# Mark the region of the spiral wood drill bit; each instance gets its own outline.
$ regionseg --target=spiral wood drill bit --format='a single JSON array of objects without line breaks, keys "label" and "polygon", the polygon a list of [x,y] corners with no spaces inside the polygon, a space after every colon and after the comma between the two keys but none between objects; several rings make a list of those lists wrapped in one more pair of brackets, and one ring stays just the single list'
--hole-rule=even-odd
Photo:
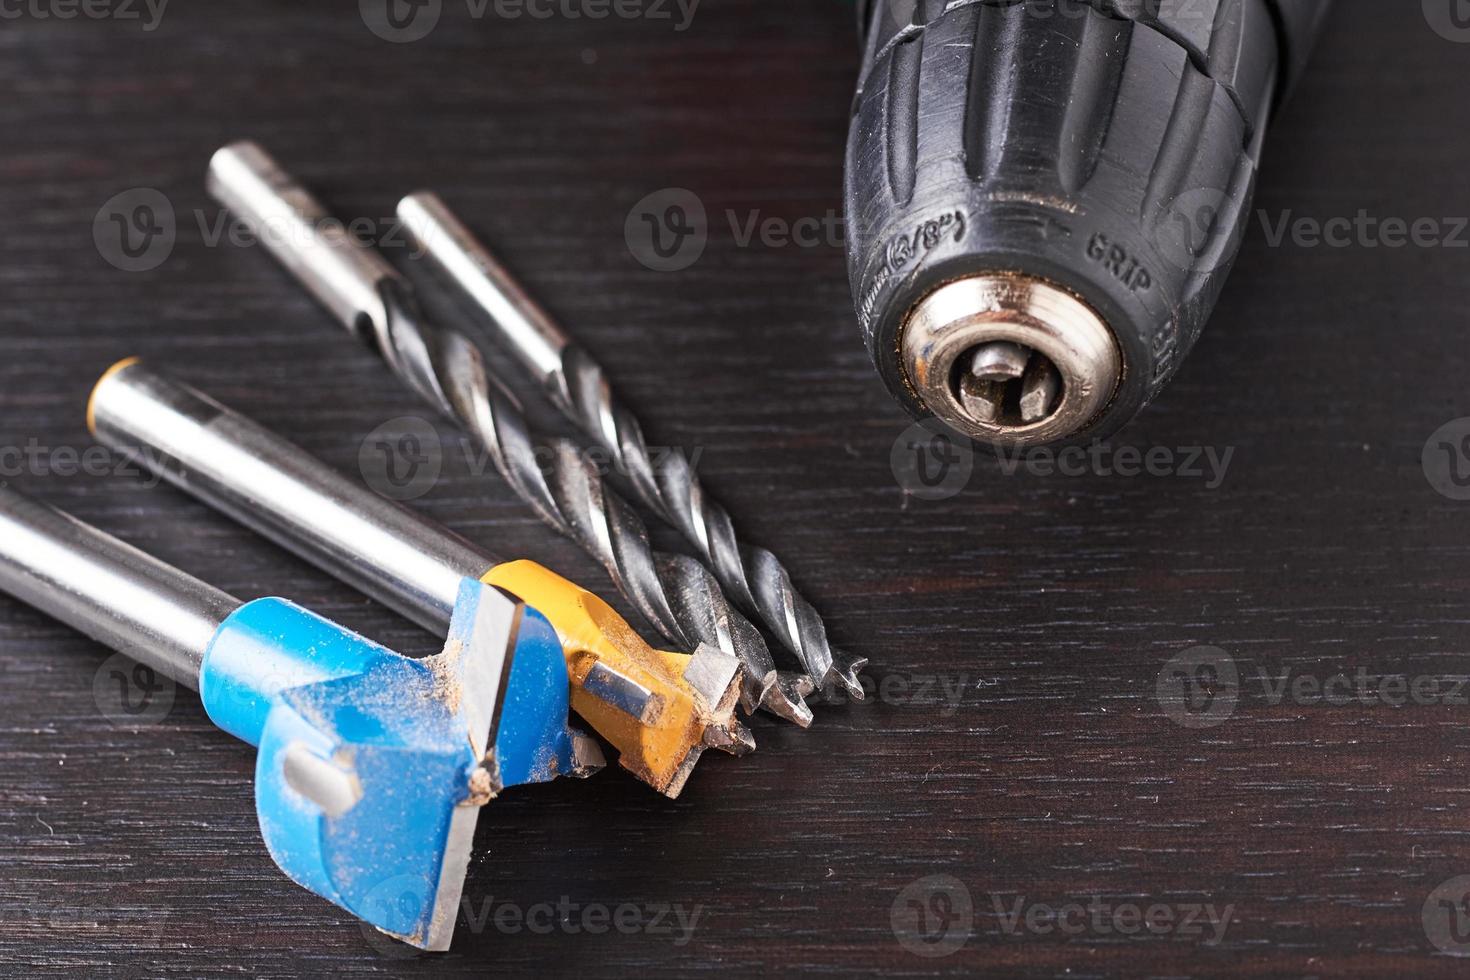
[{"label": "spiral wood drill bit", "polygon": [[485,449],[504,478],[544,522],[573,539],[600,561],[616,585],[655,629],[687,651],[706,643],[736,656],[745,671],[740,703],[748,712],[760,707],[804,727],[813,719],[804,697],[814,689],[811,677],[778,671],[759,631],[729,605],[713,576],[695,559],[652,550],[645,525],[573,443],[559,438],[537,444],[517,403],[491,375],[479,348],[463,334],[431,325],[420,309],[411,286],[377,251],[354,237],[257,144],[242,141],[219,150],[209,163],[208,188],[342,324],[379,353],[394,373],[445,417],[459,424]]},{"label": "spiral wood drill bit", "polygon": [[637,419],[616,396],[601,366],[583,349],[577,346],[435,194],[420,192],[402,199],[397,214],[419,248],[476,304],[500,339],[541,383],[556,408],[613,454],[641,502],[692,542],[725,591],[795,654],[825,692],[841,685],[856,700],[864,697],[857,673],[867,662],[832,650],[822,618],[796,588],[784,565],[771,551],[740,542],[730,515],[702,486],[688,457],[678,448],[653,454]]}]

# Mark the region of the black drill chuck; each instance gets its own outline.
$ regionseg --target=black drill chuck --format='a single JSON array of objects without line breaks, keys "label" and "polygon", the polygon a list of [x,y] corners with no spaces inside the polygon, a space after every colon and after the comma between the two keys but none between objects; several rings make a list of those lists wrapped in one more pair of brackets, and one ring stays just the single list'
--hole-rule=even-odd
[{"label": "black drill chuck", "polygon": [[866,52],[848,146],[846,196],[850,278],[866,343],[887,385],[912,413],[936,416],[978,440],[1001,445],[1031,445],[1104,436],[1126,423],[1166,385],[1207,321],[1243,237],[1265,129],[1277,100],[1299,69],[1330,0],[870,0],[862,10]]}]

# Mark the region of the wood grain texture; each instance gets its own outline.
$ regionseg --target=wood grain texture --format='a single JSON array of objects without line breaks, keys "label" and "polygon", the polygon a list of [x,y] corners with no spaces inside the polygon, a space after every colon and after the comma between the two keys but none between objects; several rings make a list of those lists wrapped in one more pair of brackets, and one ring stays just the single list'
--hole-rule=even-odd
[{"label": "wood grain texture", "polygon": [[[352,472],[365,434],[420,407],[259,252],[209,242],[217,212],[201,188],[208,154],[231,138],[258,137],[342,215],[388,216],[399,195],[424,186],[441,191],[604,362],[657,440],[700,451],[702,473],[754,540],[774,546],[826,613],[839,645],[871,657],[887,695],[862,706],[826,706],[808,733],[757,720],[758,754],[704,761],[681,800],[666,802],[619,774],[508,793],[483,818],[458,942],[446,957],[388,955],[348,917],[283,879],[260,846],[251,800],[252,753],[214,730],[187,691],[156,726],[117,725],[100,712],[93,683],[107,652],[18,603],[0,600],[0,969],[6,976],[169,977],[852,974],[1058,976],[1453,976],[1465,964],[1435,951],[1420,914],[1436,885],[1470,871],[1470,705],[1270,703],[1257,674],[1451,676],[1470,674],[1470,507],[1445,498],[1424,478],[1420,450],[1439,425],[1470,413],[1466,249],[1274,246],[1257,221],[1213,323],[1169,392],[1120,437],[1128,446],[1233,449],[1227,478],[1008,475],[995,460],[976,460],[966,492],[935,502],[904,494],[889,459],[907,424],[876,380],[854,326],[840,246],[742,245],[727,217],[823,218],[839,211],[842,150],[857,56],[850,4],[704,0],[687,31],[661,20],[471,17],[453,0],[427,39],[392,45],[372,36],[350,1],[174,0],[153,32],[134,22],[21,18],[0,24],[0,447],[89,447],[81,410],[91,381],[115,358],[139,352]],[[1463,95],[1470,50],[1430,31],[1418,4],[1341,0],[1309,73],[1271,135],[1257,204],[1271,217],[1444,218],[1468,213]],[[5,478],[241,596],[283,594],[415,655],[433,651],[432,638],[181,495],[126,475],[67,476],[23,467]],[[446,476],[417,506],[502,554],[532,557],[600,586],[600,572],[568,543],[551,539],[445,428]],[[1230,908],[1225,937],[1006,929],[1018,897],[1026,908],[1084,902]],[[711,215],[706,253],[680,273],[650,272],[631,258],[623,225],[634,202],[667,186],[693,190]],[[145,273],[114,269],[94,245],[94,218],[110,197],[137,186],[161,190],[176,212],[177,240],[166,262]],[[1161,709],[1155,683],[1169,658],[1200,643],[1228,651],[1243,679],[1235,714],[1213,729],[1181,728]],[[691,941],[647,928],[635,935],[508,932],[493,915],[563,901],[581,907],[674,904],[701,911]],[[959,882],[946,922],[963,947],[932,959],[906,949],[892,923],[941,874]],[[958,696],[916,689],[937,676]]]}]

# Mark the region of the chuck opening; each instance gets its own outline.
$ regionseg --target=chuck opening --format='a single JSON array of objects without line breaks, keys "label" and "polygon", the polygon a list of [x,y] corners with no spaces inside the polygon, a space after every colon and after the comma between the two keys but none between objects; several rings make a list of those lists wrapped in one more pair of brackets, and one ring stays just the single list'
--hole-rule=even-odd
[{"label": "chuck opening", "polygon": [[1069,439],[1091,425],[1105,410],[1122,378],[1124,365],[1115,337],[1102,319],[1078,298],[1040,279],[1020,274],[971,276],[939,287],[916,306],[903,325],[899,347],[909,385],[928,410],[952,427],[980,441],[1011,447],[1037,446]]}]

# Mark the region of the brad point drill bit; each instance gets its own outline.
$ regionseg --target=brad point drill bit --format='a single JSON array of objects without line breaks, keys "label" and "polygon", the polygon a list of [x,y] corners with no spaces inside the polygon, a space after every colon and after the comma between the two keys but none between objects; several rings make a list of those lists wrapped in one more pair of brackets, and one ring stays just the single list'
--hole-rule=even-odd
[{"label": "brad point drill bit", "polygon": [[812,719],[803,697],[813,689],[810,677],[779,672],[758,631],[729,606],[712,576],[694,559],[653,551],[644,524],[570,441],[548,440],[547,472],[543,472],[525,418],[515,401],[490,375],[478,347],[460,332],[437,328],[426,320],[408,283],[377,251],[354,239],[257,144],[242,141],[219,150],[210,162],[209,191],[247,225],[288,270],[345,326],[379,353],[397,376],[447,418],[459,424],[485,448],[508,483],[546,523],[572,538],[602,563],[612,579],[647,621],[673,642],[691,652],[704,642],[734,655],[746,670],[741,702],[748,711],[760,707],[805,727]]},{"label": "brad point drill bit", "polygon": [[658,454],[651,452],[638,420],[616,396],[601,366],[582,348],[576,345],[434,193],[415,193],[399,202],[398,216],[422,250],[484,312],[496,335],[540,382],[557,409],[612,453],[641,501],[694,545],[727,594],[764,624],[800,661],[824,691],[840,685],[855,699],[864,697],[856,672],[867,662],[832,650],[820,615],[796,589],[782,562],[769,550],[741,543],[729,514],[700,483],[688,458],[680,449]]}]

